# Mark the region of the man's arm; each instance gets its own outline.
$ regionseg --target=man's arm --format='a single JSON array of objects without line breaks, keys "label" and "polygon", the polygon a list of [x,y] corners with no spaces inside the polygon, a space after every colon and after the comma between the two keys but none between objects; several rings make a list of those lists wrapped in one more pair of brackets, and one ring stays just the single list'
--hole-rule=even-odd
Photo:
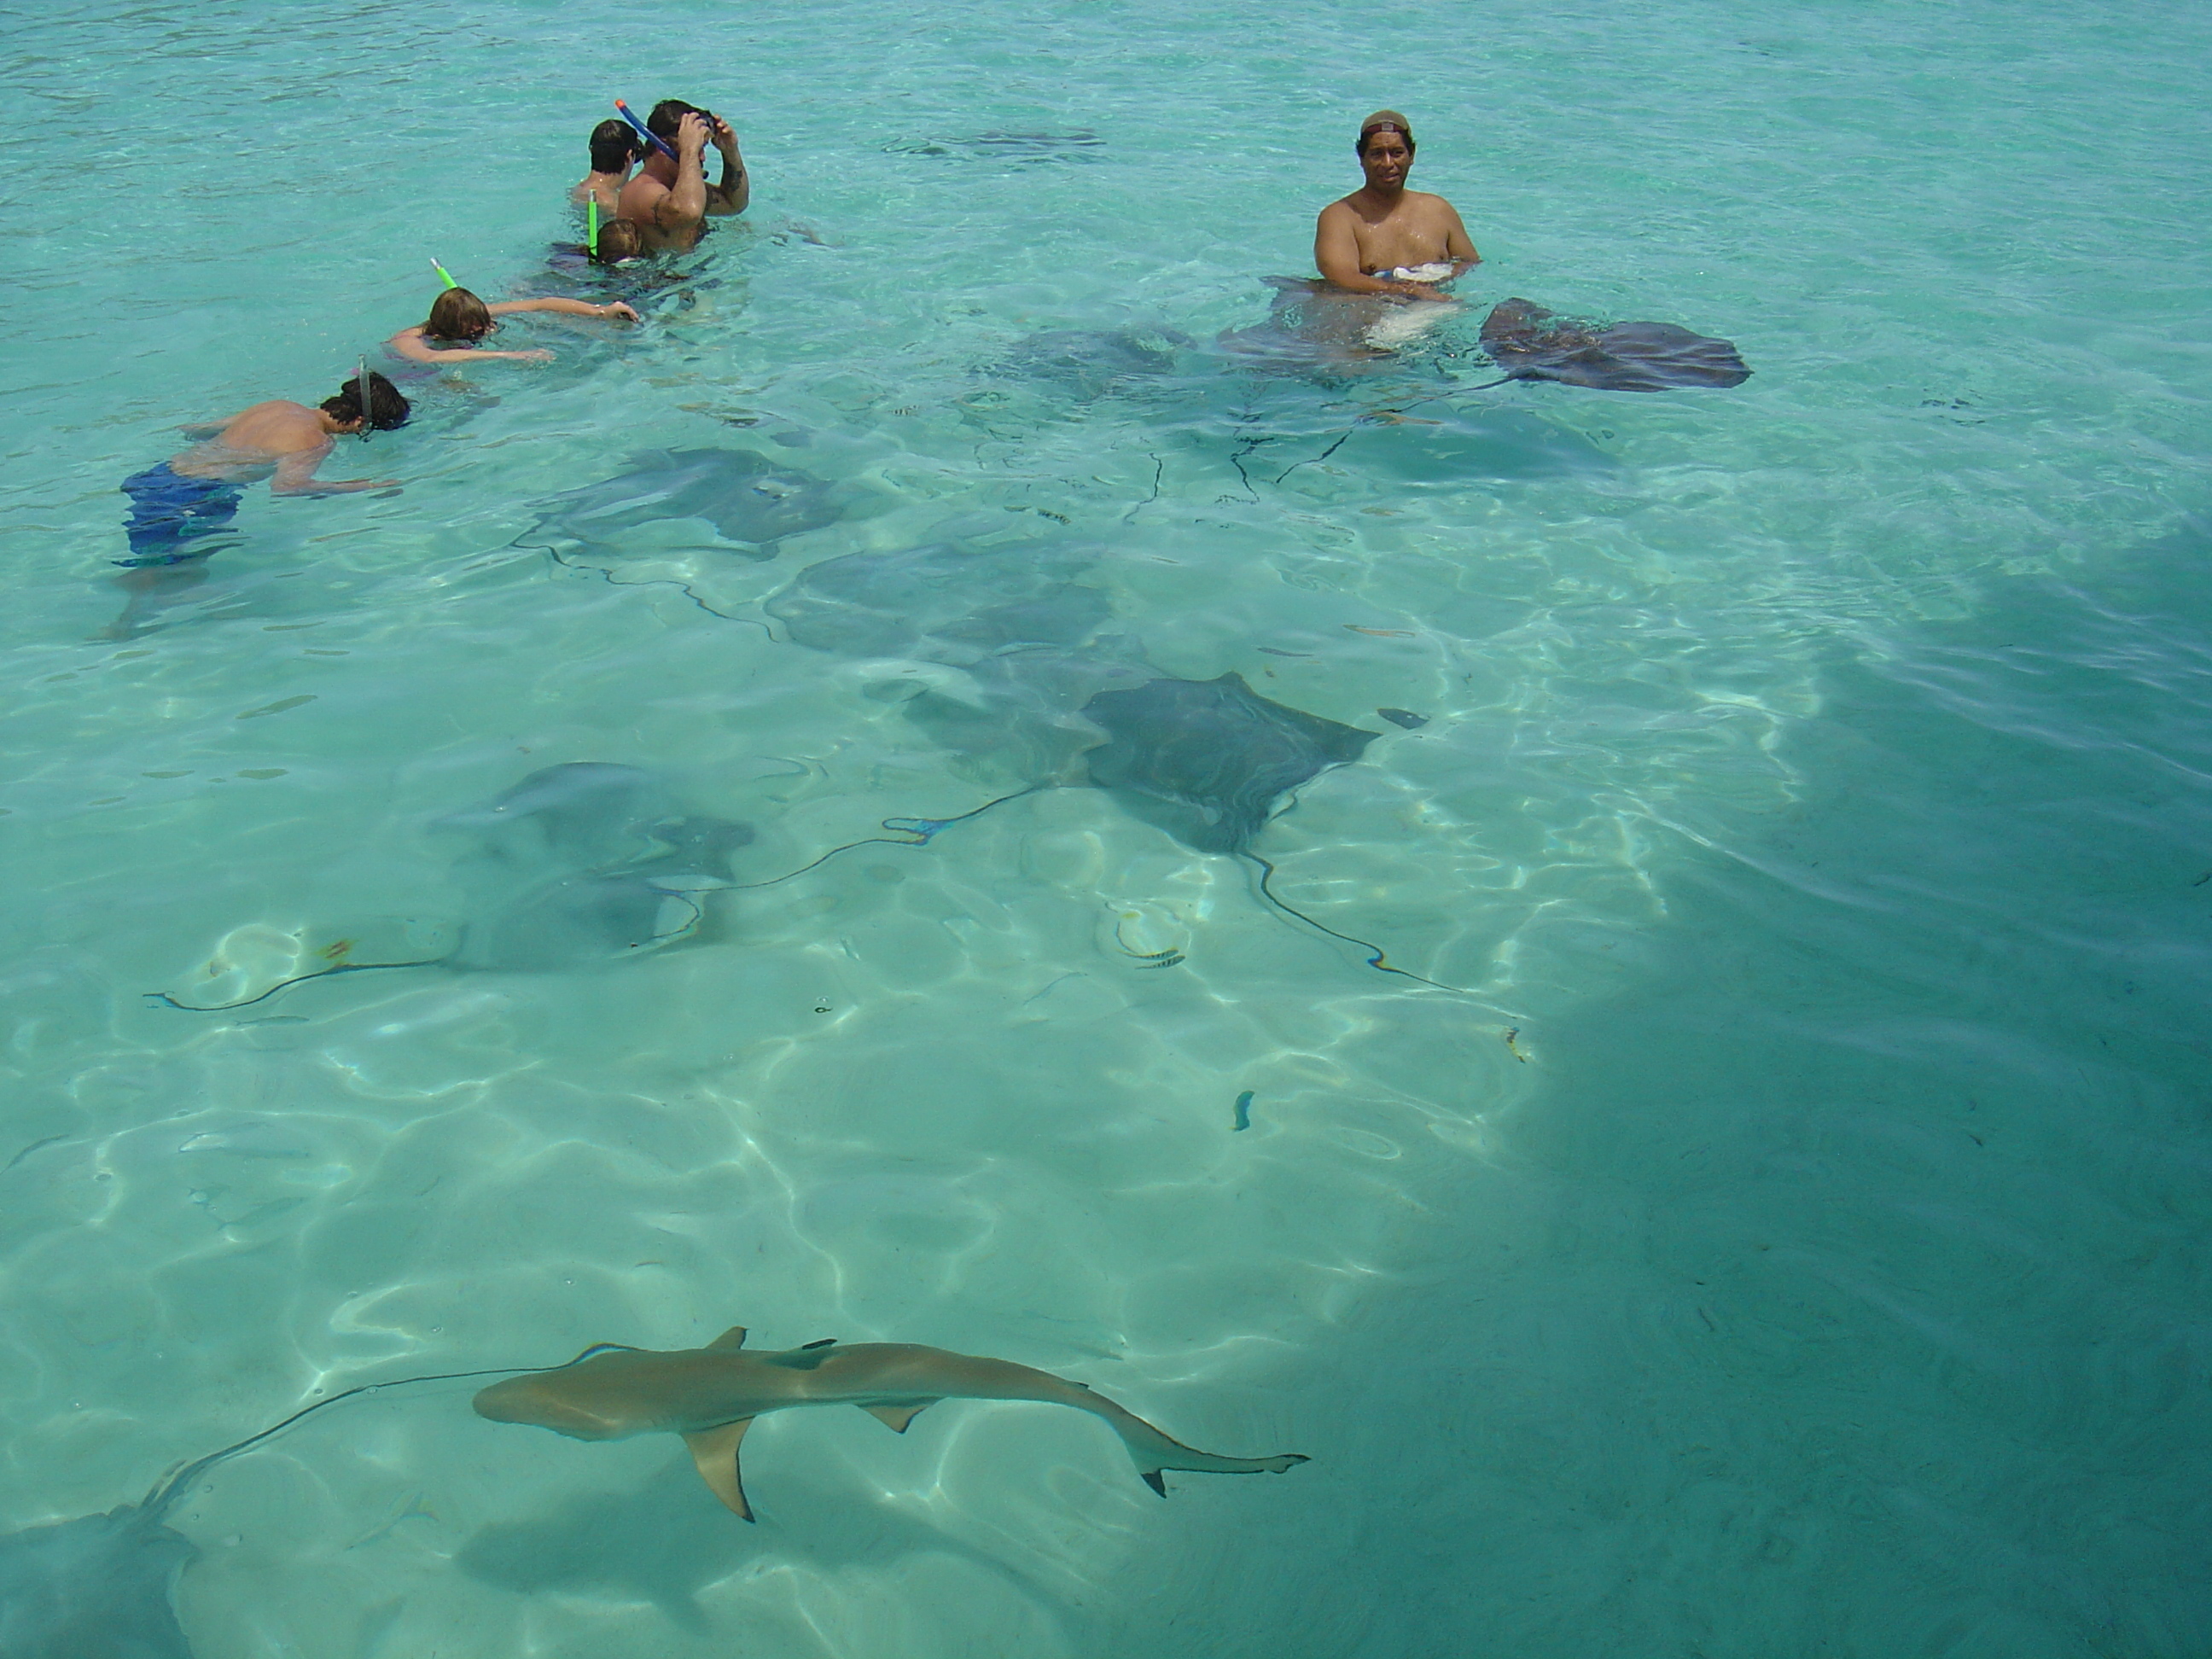
[{"label": "man's arm", "polygon": [[705,122],[695,113],[683,116],[677,136],[678,177],[675,184],[653,205],[655,227],[671,236],[695,229],[702,222],[707,210],[707,193],[703,177],[702,152],[708,136]]},{"label": "man's arm", "polygon": [[1406,282],[1370,276],[1361,270],[1352,210],[1339,201],[1324,209],[1317,220],[1315,246],[1315,262],[1323,278],[1336,287],[1355,293],[1387,294],[1427,299],[1443,298],[1433,289]]},{"label": "man's arm", "polygon": [[385,480],[318,481],[313,477],[319,465],[331,452],[333,445],[328,440],[313,447],[286,454],[279,462],[270,483],[271,495],[314,495],[399,488],[396,481]]},{"label": "man's arm", "polygon": [[1481,260],[1455,210],[1440,198],[1438,199],[1448,223],[1445,253],[1455,267],[1453,273],[1455,278]]},{"label": "man's arm", "polygon": [[742,213],[750,203],[750,179],[732,127],[717,119],[712,138],[722,159],[722,176],[720,183],[707,188],[705,213],[719,217]]}]

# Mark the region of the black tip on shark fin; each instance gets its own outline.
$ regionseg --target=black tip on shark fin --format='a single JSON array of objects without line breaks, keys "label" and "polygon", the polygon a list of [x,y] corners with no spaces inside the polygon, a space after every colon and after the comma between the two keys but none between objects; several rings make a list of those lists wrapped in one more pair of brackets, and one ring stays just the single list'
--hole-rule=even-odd
[{"label": "black tip on shark fin", "polygon": [[1139,1471],[1141,1478],[1158,1495],[1164,1498],[1168,1495],[1162,1471]]}]

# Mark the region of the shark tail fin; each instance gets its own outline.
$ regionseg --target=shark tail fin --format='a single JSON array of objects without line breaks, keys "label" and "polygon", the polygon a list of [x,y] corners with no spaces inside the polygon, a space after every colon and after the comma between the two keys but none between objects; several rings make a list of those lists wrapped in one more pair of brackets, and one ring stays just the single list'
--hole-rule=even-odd
[{"label": "shark tail fin", "polygon": [[1310,1459],[1300,1454],[1282,1454],[1256,1458],[1237,1458],[1203,1451],[1179,1443],[1144,1419],[1094,1394],[1097,1407],[1111,1407],[1100,1412],[1122,1437],[1140,1476],[1158,1496],[1167,1496],[1163,1471],[1170,1470],[1243,1474],[1262,1473],[1279,1474]]},{"label": "shark tail fin", "polygon": [[926,1400],[918,1403],[908,1405],[888,1405],[860,1407],[897,1433],[904,1434],[914,1418],[932,1405],[939,1402],[935,1400]]},{"label": "shark tail fin", "polygon": [[1310,1459],[1303,1454],[1285,1454],[1257,1458],[1236,1458],[1199,1451],[1171,1442],[1175,1450],[1165,1457],[1151,1455],[1133,1444],[1129,1448],[1141,1479],[1161,1498],[1168,1495],[1162,1472],[1170,1469],[1241,1474],[1263,1473],[1280,1474]]},{"label": "shark tail fin", "polygon": [[730,1510],[749,1522],[756,1520],[744,1491],[738,1457],[740,1443],[752,1419],[749,1419],[683,1436],[705,1483]]}]

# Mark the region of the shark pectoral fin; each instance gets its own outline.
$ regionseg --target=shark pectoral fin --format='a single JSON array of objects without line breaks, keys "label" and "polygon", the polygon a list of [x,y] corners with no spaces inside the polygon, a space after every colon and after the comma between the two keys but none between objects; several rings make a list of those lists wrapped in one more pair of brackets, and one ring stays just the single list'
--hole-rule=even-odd
[{"label": "shark pectoral fin", "polygon": [[736,1326],[730,1328],[705,1346],[710,1351],[734,1351],[743,1348],[748,1334],[746,1327]]},{"label": "shark pectoral fin", "polygon": [[878,1406],[860,1408],[879,1419],[894,1431],[903,1434],[915,1417],[938,1401],[933,1399],[908,1406]]},{"label": "shark pectoral fin", "polygon": [[749,1418],[712,1429],[689,1433],[683,1437],[707,1486],[730,1510],[750,1522],[755,1520],[743,1488],[738,1458],[740,1443],[752,1419]]}]

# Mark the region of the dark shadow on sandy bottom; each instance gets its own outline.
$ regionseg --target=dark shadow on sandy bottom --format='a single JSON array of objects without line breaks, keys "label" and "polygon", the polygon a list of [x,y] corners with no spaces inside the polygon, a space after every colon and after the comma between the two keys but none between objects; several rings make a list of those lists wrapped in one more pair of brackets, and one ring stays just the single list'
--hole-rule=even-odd
[{"label": "dark shadow on sandy bottom", "polygon": [[481,1582],[521,1594],[556,1593],[623,1602],[649,1601],[678,1626],[703,1633],[710,1624],[698,1597],[709,1587],[732,1576],[774,1564],[799,1565],[831,1572],[856,1566],[884,1566],[921,1554],[950,1555],[1006,1582],[1030,1597],[1056,1602],[1056,1595],[1012,1565],[896,1510],[854,1482],[779,1473],[764,1499],[756,1494],[761,1524],[749,1527],[724,1510],[701,1485],[691,1462],[674,1462],[635,1491],[599,1492],[577,1497],[541,1517],[490,1524],[477,1534],[454,1557],[459,1568]]}]

